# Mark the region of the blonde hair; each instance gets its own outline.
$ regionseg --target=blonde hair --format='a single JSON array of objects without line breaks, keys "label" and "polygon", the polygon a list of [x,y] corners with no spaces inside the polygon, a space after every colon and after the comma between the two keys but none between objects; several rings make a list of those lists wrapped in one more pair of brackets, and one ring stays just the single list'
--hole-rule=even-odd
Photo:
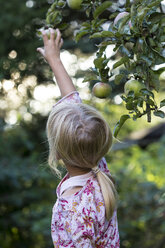
[{"label": "blonde hair", "polygon": [[[96,110],[90,106],[83,104],[62,103],[55,106],[52,110],[49,116],[47,123],[47,134],[49,145],[49,157],[48,162],[52,169],[59,175],[59,171],[57,168],[57,162],[60,158],[66,165],[83,168],[93,168],[97,166],[99,162],[102,158],[109,150],[112,144],[112,134],[108,124]],[[115,187],[111,178],[107,176],[104,172],[100,171],[96,173],[98,181],[100,185],[103,196],[105,202],[106,216],[107,220],[111,218],[116,207],[116,192]]]}]

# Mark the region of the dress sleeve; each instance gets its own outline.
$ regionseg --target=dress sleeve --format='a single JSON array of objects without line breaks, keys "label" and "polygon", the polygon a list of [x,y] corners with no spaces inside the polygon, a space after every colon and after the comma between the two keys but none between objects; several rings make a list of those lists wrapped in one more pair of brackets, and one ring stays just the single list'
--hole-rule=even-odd
[{"label": "dress sleeve", "polygon": [[54,107],[59,104],[62,103],[82,103],[82,101],[80,97],[78,92],[76,91],[74,91],[70,93],[59,100],[53,107]]}]

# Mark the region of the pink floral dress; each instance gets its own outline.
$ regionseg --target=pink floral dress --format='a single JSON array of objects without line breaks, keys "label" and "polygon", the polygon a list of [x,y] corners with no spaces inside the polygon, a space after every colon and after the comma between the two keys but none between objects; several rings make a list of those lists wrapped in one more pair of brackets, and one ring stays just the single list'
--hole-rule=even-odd
[{"label": "pink floral dress", "polygon": [[[60,248],[64,247],[73,248],[120,248],[118,226],[117,219],[117,215],[116,210],[113,215],[110,221],[107,221],[105,217],[105,209],[104,202],[100,187],[95,174],[93,171],[90,172],[80,176],[69,177],[69,174],[67,173],[58,186],[56,190],[57,196],[57,200],[53,208],[51,230],[53,242],[55,248]],[[78,92],[73,92],[66,96],[56,103],[58,104],[61,102],[68,102],[81,103]],[[74,186],[82,186],[81,190],[72,195],[64,196],[61,194],[67,189]],[[110,174],[105,160],[103,157],[99,165],[100,170],[104,171],[105,173]]]}]

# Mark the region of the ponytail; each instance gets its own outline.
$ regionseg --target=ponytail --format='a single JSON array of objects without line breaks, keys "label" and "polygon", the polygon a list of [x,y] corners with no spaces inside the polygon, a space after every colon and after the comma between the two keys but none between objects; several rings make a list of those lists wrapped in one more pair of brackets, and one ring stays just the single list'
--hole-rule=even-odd
[{"label": "ponytail", "polygon": [[117,205],[117,192],[115,188],[114,184],[112,180],[108,175],[103,172],[99,170],[98,170],[96,174],[98,181],[100,185],[104,200],[105,204],[106,217],[108,221],[112,217]]}]

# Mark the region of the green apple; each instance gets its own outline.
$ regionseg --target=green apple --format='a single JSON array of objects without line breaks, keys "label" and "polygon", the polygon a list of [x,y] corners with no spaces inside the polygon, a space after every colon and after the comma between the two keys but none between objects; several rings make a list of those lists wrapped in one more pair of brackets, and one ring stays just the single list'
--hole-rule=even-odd
[{"label": "green apple", "polygon": [[[116,26],[119,20],[123,18],[129,14],[128,12],[122,12],[118,14],[114,20],[114,26]],[[132,27],[132,24],[130,20],[128,23],[128,24],[131,30]]]},{"label": "green apple", "polygon": [[106,98],[110,95],[111,91],[111,89],[110,85],[106,83],[99,82],[95,84],[92,90],[93,93],[96,97],[101,98]]},{"label": "green apple", "polygon": [[165,83],[165,71],[164,71],[160,74],[159,79],[160,83]]},{"label": "green apple", "polygon": [[132,91],[134,92],[135,97],[139,96],[140,94],[140,90],[143,88],[145,88],[143,84],[140,82],[134,79],[131,79],[125,83],[124,90],[124,91],[127,96],[129,92]]},{"label": "green apple", "polygon": [[79,10],[81,8],[82,0],[67,0],[67,2],[68,6],[72,9]]},{"label": "green apple", "polygon": [[129,14],[128,12],[123,12],[119,13],[115,18],[114,21],[114,25],[116,25],[119,20]]}]

